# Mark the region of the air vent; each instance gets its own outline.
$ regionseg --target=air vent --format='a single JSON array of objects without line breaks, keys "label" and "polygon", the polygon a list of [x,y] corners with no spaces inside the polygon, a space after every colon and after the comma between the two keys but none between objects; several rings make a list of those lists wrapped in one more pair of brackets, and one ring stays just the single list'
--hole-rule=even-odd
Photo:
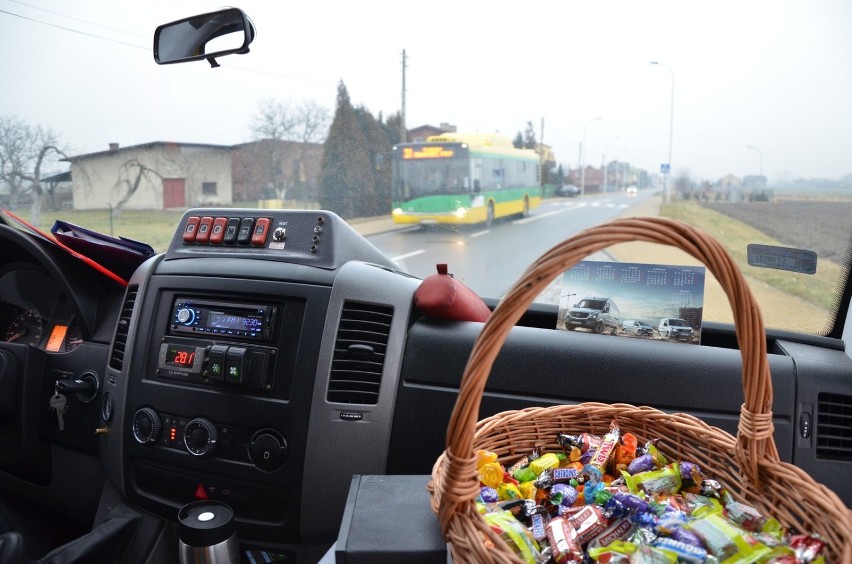
[{"label": "air vent", "polygon": [[852,461],[852,396],[826,393],[820,393],[818,397],[816,427],[816,453],[817,457]]},{"label": "air vent", "polygon": [[118,321],[113,344],[113,349],[110,358],[110,367],[119,371],[122,369],[131,317],[138,292],[138,286],[134,285],[128,287]]},{"label": "air vent", "polygon": [[384,363],[393,312],[393,307],[358,303],[346,301],[343,306],[335,344],[327,395],[327,401],[336,403],[373,405],[377,404]]}]

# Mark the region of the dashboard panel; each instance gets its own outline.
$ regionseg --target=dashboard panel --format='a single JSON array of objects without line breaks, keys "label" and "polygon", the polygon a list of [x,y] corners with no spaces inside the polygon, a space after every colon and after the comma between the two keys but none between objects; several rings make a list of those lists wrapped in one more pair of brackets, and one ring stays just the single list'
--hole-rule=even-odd
[{"label": "dashboard panel", "polygon": [[[335,538],[353,474],[428,474],[443,445],[445,431],[467,359],[482,324],[427,319],[412,303],[419,280],[401,272],[334,214],[313,211],[204,209],[187,211],[166,254],[149,259],[135,272],[126,289],[95,283],[63,254],[40,255],[40,244],[4,263],[0,276],[0,341],[14,353],[30,350],[28,375],[37,375],[20,392],[39,422],[24,432],[38,466],[9,479],[0,472],[0,484],[55,508],[71,482],[80,484],[76,509],[62,509],[92,523],[93,501],[104,495],[99,511],[118,502],[140,509],[157,522],[157,538],[140,536],[142,555],[156,542],[171,547],[176,541],[175,514],[184,503],[203,498],[225,501],[234,509],[241,541],[295,550],[296,561],[313,561],[310,550],[324,550]],[[492,371],[479,416],[531,406],[590,401],[639,403],[693,414],[734,433],[741,397],[740,359],[731,327],[706,325],[701,346],[685,347],[675,344],[555,331],[556,307],[533,306],[511,332]],[[852,461],[824,448],[810,422],[818,422],[826,394],[852,400],[852,363],[839,340],[767,332],[767,344],[773,380],[775,437],[782,459],[796,463],[852,504],[846,477]],[[193,217],[239,217],[238,225],[262,225],[268,238],[217,247],[186,236]],[[47,406],[56,379],[93,373],[101,385],[89,402],[70,395],[65,431]],[[80,460],[57,468],[70,454]],[[87,468],[85,475],[68,468]],[[280,228],[282,240],[271,237]]]}]

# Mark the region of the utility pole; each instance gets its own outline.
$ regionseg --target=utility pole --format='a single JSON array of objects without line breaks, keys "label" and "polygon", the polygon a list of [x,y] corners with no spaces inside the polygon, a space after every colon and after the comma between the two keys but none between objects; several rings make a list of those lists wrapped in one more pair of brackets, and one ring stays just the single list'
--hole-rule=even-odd
[{"label": "utility pole", "polygon": [[402,86],[400,130],[400,142],[405,143],[407,140],[406,115],[406,77],[407,61],[405,48],[402,52]]},{"label": "utility pole", "polygon": [[544,186],[545,182],[544,165],[545,165],[544,154],[544,119],[542,116],[541,121],[540,135],[539,142],[539,150],[540,164],[539,168],[540,172],[540,178],[541,186]]}]

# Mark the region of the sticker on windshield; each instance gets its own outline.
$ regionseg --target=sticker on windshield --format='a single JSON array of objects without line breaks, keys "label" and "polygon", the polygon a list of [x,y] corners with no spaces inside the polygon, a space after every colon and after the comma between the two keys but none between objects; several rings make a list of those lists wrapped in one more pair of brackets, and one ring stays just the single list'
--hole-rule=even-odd
[{"label": "sticker on windshield", "polygon": [[703,312],[705,268],[701,266],[680,266],[596,261],[582,261],[564,273],[558,314],[557,329],[695,344],[699,344]]},{"label": "sticker on windshield", "polygon": [[747,259],[750,266],[785,270],[805,274],[816,274],[817,256],[815,252],[808,250],[758,244],[748,244],[747,249]]}]

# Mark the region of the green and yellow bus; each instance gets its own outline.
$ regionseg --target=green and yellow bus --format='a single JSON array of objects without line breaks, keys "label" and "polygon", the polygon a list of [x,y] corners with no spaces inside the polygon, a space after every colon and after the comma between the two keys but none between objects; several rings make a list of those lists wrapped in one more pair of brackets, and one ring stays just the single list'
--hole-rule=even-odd
[{"label": "green and yellow bus", "polygon": [[441,135],[428,137],[425,142],[399,144],[394,147],[393,168],[393,221],[400,224],[433,224],[438,223],[467,224],[484,223],[488,225],[496,218],[512,215],[528,215],[529,211],[540,204],[541,198],[539,155],[533,150],[515,148],[507,137],[491,134],[446,133]]}]

